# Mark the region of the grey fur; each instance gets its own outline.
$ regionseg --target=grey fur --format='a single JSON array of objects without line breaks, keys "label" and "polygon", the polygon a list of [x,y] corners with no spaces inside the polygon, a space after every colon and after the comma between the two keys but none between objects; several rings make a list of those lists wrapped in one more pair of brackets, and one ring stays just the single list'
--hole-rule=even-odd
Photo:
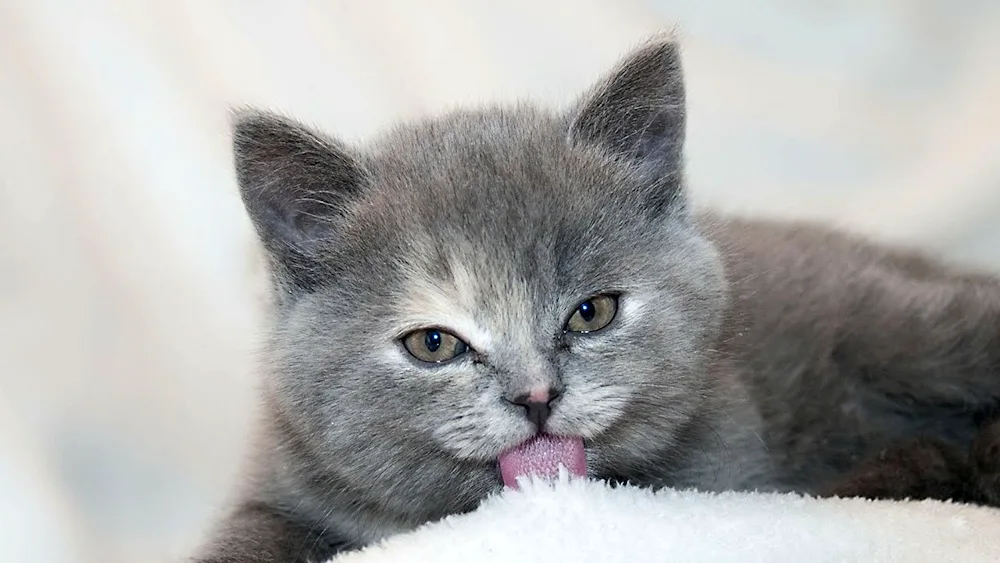
[{"label": "grey fur", "polygon": [[[816,491],[877,448],[923,433],[965,443],[974,435],[973,412],[996,404],[1000,389],[1000,284],[992,277],[963,273],[906,251],[893,250],[820,227],[692,214],[683,195],[684,94],[677,45],[658,38],[635,52],[567,113],[528,106],[462,111],[395,128],[363,147],[349,147],[284,118],[253,111],[239,112],[235,122],[236,166],[244,202],[271,260],[277,298],[263,394],[267,415],[247,487],[198,560],[204,562],[295,562],[316,560],[478,505],[483,498],[501,489],[496,457],[536,432],[521,411],[503,399],[540,383],[562,390],[547,430],[585,437],[590,476],[651,486]],[[457,361],[432,368],[410,359],[397,340],[408,330],[430,325],[449,327],[476,350]],[[575,305],[592,294],[620,292],[620,313],[606,330],[583,336],[565,335],[561,328]]]}]

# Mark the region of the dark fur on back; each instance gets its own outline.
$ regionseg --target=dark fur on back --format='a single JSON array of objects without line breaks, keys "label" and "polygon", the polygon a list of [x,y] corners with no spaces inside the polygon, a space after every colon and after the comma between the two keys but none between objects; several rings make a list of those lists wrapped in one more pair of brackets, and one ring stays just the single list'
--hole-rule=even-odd
[{"label": "dark fur on back", "polygon": [[[497,455],[538,431],[507,397],[538,384],[560,391],[545,431],[584,438],[590,477],[649,486],[692,486],[709,490],[828,491],[878,453],[924,436],[964,453],[979,432],[976,417],[1000,400],[1000,282],[821,227],[720,217],[690,210],[683,189],[684,90],[676,44],[657,39],[632,54],[567,112],[525,106],[463,111],[397,127],[362,147],[351,147],[285,118],[253,111],[240,113],[235,124],[236,169],[243,199],[270,260],[276,295],[274,325],[266,350],[263,424],[250,478],[198,562],[314,562],[452,513],[470,511],[500,488]],[[399,341],[409,330],[442,327],[463,338],[473,351],[456,361],[430,367],[411,358]],[[619,312],[608,328],[582,337],[562,331],[568,316],[581,301],[601,292],[619,295]],[[979,444],[975,460],[988,465],[996,450]],[[945,467],[969,462],[940,448]],[[982,470],[975,479],[996,483],[996,471]]]}]

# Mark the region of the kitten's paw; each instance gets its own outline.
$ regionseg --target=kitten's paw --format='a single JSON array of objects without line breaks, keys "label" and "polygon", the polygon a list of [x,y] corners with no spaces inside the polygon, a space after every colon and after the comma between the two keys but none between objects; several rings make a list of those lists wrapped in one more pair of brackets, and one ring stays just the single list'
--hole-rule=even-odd
[{"label": "kitten's paw", "polygon": [[970,457],[972,466],[975,472],[974,484],[978,492],[990,505],[1000,507],[1000,418],[983,427],[972,446]]},{"label": "kitten's paw", "polygon": [[915,440],[894,448],[885,449],[863,462],[824,491],[824,496],[859,497],[874,499],[921,499],[930,498],[944,500],[962,498],[963,483],[967,480],[968,469],[964,457],[946,444],[932,440]]}]

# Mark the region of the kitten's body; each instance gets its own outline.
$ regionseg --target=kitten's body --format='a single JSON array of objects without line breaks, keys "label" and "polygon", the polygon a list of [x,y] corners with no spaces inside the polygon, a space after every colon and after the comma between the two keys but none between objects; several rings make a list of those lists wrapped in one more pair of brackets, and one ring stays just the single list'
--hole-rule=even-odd
[{"label": "kitten's body", "polygon": [[[278,297],[264,389],[265,417],[252,477],[200,562],[310,562],[453,513],[467,511],[502,487],[496,458],[539,432],[510,398],[541,385],[560,395],[543,427],[548,434],[583,437],[590,476],[653,486],[821,492],[862,460],[895,443],[926,434],[965,447],[976,433],[975,414],[993,407],[1000,398],[1000,282],[817,227],[691,214],[682,191],[683,90],[675,45],[654,42],[629,59],[566,115],[529,108],[462,112],[396,129],[364,149],[350,149],[284,119],[245,113],[236,126],[237,169],[248,211],[270,256]],[[443,365],[420,364],[398,342],[409,331],[434,326],[453,332],[468,343],[470,352]],[[607,328],[581,335],[564,332],[567,317],[581,301],[603,292],[618,295],[618,314]]]},{"label": "kitten's body", "polygon": [[775,489],[815,492],[875,451],[917,436],[934,436],[951,443],[968,444],[978,432],[974,416],[996,402],[1000,373],[1000,284],[995,278],[954,269],[916,253],[880,246],[851,235],[813,225],[707,217],[702,229],[722,252],[732,299],[718,345],[732,376],[746,389],[761,426],[757,431],[768,445],[767,458],[772,462],[766,484]]}]

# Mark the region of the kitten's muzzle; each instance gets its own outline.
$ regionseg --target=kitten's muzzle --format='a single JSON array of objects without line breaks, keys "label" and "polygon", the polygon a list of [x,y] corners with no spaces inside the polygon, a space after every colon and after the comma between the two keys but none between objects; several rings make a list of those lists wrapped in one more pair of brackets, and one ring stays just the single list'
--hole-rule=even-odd
[{"label": "kitten's muzzle", "polygon": [[527,419],[535,425],[539,432],[544,431],[544,426],[550,416],[553,403],[560,398],[561,394],[557,389],[550,387],[539,387],[511,398],[506,398],[507,401],[515,405],[524,407]]}]

